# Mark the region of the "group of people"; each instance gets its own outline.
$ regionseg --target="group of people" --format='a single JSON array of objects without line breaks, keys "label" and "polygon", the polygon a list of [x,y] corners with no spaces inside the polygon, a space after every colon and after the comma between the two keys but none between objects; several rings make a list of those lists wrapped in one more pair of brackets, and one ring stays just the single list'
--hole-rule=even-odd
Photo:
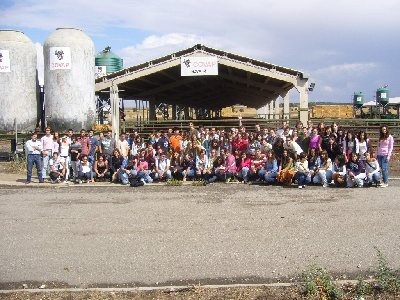
[{"label": "group of people", "polygon": [[198,127],[189,122],[189,128],[183,132],[177,128],[153,133],[144,139],[138,132],[122,133],[118,139],[114,139],[111,132],[104,132],[95,137],[93,130],[81,130],[77,137],[72,129],[63,137],[47,128],[44,136],[39,139],[35,132],[26,144],[27,158],[27,183],[31,182],[33,165],[37,166],[39,182],[43,182],[48,177],[53,184],[64,181],[78,183],[100,181],[109,181],[124,184],[146,184],[154,181],[183,180],[203,180],[205,183],[239,181],[244,183],[259,182],[288,185],[295,183],[301,189],[310,184],[315,184],[327,187],[331,184],[336,186],[359,187],[375,185],[382,187],[388,187],[389,165],[393,150],[394,140],[387,126],[380,126],[378,145],[373,149],[365,130],[345,130],[334,123],[327,125],[321,121],[316,127],[309,121],[305,127],[300,121],[292,128],[284,121],[281,128],[263,128],[258,124],[250,131],[240,124],[237,128],[223,129]]}]

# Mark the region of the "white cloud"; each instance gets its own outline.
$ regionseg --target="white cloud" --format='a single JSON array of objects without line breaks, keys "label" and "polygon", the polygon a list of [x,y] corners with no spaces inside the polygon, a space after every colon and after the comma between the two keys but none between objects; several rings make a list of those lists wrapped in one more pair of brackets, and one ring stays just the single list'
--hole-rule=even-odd
[{"label": "white cloud", "polygon": [[314,71],[314,75],[328,75],[335,76],[352,73],[354,75],[368,72],[377,67],[378,67],[378,64],[373,62],[368,62],[366,63],[351,63],[335,65],[318,69]]},{"label": "white cloud", "polygon": [[140,43],[132,46],[126,47],[116,52],[124,59],[124,65],[125,67],[145,62],[189,47],[201,42],[201,38],[196,36],[192,34],[187,34],[172,33],[158,36],[156,35],[152,35],[146,38]]}]

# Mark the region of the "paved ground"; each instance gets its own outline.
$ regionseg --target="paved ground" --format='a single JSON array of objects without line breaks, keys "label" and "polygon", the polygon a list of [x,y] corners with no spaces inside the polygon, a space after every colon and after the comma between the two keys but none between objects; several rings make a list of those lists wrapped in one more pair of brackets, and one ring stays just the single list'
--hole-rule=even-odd
[{"label": "paved ground", "polygon": [[264,282],[290,279],[313,262],[341,275],[372,271],[376,265],[376,247],[382,250],[394,267],[400,268],[400,240],[399,229],[400,205],[400,185],[394,180],[389,188],[342,189],[314,187],[305,189],[229,184],[217,184],[205,187],[185,186],[180,187],[150,186],[135,189],[119,186],[79,186],[70,187],[63,185],[2,186],[0,192],[0,288],[19,288],[30,280],[30,286],[36,287],[45,282],[47,286],[135,286],[196,283]]}]

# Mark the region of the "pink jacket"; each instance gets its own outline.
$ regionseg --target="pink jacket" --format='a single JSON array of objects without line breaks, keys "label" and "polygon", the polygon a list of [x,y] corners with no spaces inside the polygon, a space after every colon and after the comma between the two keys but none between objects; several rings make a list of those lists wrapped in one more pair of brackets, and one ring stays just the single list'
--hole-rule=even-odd
[{"label": "pink jacket", "polygon": [[389,161],[390,159],[392,154],[394,142],[393,136],[392,135],[388,135],[390,136],[385,140],[379,140],[378,143],[377,151],[377,155],[382,156],[386,156],[387,154]]},{"label": "pink jacket", "polygon": [[238,173],[243,167],[246,167],[250,169],[251,167],[251,159],[249,158],[247,158],[243,161],[242,159],[241,162],[237,169]]},{"label": "pink jacket", "polygon": [[237,168],[236,169],[236,164],[235,157],[231,154],[226,158],[225,163],[225,173],[235,173]]}]

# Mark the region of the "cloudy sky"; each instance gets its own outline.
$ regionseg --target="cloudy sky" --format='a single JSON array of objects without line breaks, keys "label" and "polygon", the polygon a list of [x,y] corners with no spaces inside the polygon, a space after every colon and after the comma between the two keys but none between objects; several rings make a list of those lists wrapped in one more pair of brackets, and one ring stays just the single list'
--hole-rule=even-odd
[{"label": "cloudy sky", "polygon": [[346,102],[351,101],[353,92],[363,90],[368,100],[372,99],[378,87],[388,84],[392,97],[400,95],[400,0],[303,0],[249,0],[245,1],[231,0],[161,0],[157,1],[119,0],[108,1],[100,0],[0,0],[0,28],[21,29],[40,47],[50,33],[59,27],[75,27],[83,29],[93,40],[98,52],[110,45],[113,51],[124,58],[124,66],[134,65],[200,43],[211,47],[295,69],[308,73],[316,84],[315,90],[310,96],[311,101],[331,101]]}]

